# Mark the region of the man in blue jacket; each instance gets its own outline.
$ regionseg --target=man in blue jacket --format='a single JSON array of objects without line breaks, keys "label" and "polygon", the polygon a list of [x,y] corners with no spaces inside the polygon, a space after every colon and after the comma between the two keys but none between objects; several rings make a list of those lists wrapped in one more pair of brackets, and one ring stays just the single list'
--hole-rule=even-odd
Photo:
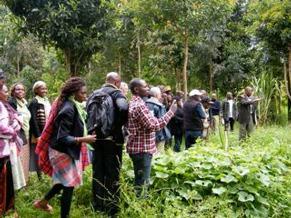
[{"label": "man in blue jacket", "polygon": [[[151,98],[150,98],[146,101],[146,105],[147,105],[150,111],[156,118],[160,118],[164,116],[166,114],[166,110],[165,106],[161,103],[162,99],[162,96],[161,91],[159,87],[152,87],[150,91]],[[164,149],[166,140],[167,140],[171,138],[171,134],[168,128],[166,127],[165,127],[159,131],[156,132],[156,145],[159,153],[163,153],[165,148]]]}]

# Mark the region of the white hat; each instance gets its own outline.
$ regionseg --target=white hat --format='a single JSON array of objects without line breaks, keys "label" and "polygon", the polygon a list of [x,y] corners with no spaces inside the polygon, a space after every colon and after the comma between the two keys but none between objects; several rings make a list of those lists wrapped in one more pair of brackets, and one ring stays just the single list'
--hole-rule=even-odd
[{"label": "white hat", "polygon": [[42,81],[39,81],[35,82],[32,89],[33,89],[33,92],[37,91],[35,90],[42,86],[46,86],[46,83]]},{"label": "white hat", "polygon": [[193,89],[189,94],[190,97],[197,95],[195,96],[201,96],[202,94],[199,90],[195,89]]}]

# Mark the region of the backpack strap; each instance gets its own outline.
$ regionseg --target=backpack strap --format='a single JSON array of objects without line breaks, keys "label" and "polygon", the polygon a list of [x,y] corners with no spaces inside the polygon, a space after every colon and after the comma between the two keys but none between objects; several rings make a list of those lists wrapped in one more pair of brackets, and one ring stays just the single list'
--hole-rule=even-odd
[{"label": "backpack strap", "polygon": [[102,91],[108,94],[112,99],[115,104],[114,98],[113,100],[112,96],[113,94],[121,90],[109,87],[104,87],[103,86]]}]

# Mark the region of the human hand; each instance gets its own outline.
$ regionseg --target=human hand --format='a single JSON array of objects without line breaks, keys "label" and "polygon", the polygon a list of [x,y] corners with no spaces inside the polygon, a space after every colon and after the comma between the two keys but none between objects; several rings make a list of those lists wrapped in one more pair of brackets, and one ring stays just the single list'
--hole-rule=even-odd
[{"label": "human hand", "polygon": [[96,135],[89,135],[82,137],[82,141],[81,139],[82,142],[90,144],[90,143],[94,143],[96,140]]},{"label": "human hand", "polygon": [[177,104],[176,100],[174,100],[171,105],[170,108],[170,109],[174,114],[176,112],[177,108]]}]

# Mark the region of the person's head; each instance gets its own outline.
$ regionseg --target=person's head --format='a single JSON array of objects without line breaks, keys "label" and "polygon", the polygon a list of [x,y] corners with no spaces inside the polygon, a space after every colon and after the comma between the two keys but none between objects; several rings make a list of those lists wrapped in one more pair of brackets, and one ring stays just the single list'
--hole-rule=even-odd
[{"label": "person's head", "polygon": [[152,87],[150,90],[150,95],[155,98],[157,98],[160,102],[162,99],[162,95],[161,91],[159,87]]},{"label": "person's head", "polygon": [[11,96],[13,97],[21,100],[21,99],[25,98],[26,91],[24,85],[21,83],[17,83],[13,85],[12,84],[11,91]]},{"label": "person's head", "polygon": [[164,92],[168,94],[172,93],[171,92],[171,87],[168,85],[164,87]]},{"label": "person's head", "polygon": [[184,92],[182,91],[176,91],[176,96],[182,98],[184,97]]},{"label": "person's head", "polygon": [[4,85],[6,78],[3,70],[1,68],[0,70],[0,88],[1,90],[3,85]]},{"label": "person's head", "polygon": [[115,72],[111,72],[107,74],[106,77],[106,83],[112,84],[113,85],[117,87],[118,88],[120,88],[121,82],[121,78],[119,74]]},{"label": "person's head", "polygon": [[172,98],[175,100],[176,100],[177,104],[178,107],[182,108],[183,106],[183,96],[177,95],[176,96]]},{"label": "person's head", "polygon": [[147,97],[148,95],[149,89],[147,83],[143,80],[139,78],[134,78],[136,79],[132,79],[129,84],[129,88],[134,96],[135,95],[142,97]]},{"label": "person's head", "polygon": [[45,97],[47,95],[47,91],[48,92],[46,83],[42,81],[38,81],[36,82],[35,82],[33,86],[33,90],[34,94],[39,96],[41,97]]},{"label": "person's head", "polygon": [[120,89],[122,92],[124,96],[126,96],[128,92],[129,89],[127,83],[126,83],[122,81],[120,85]]},{"label": "person's head", "polygon": [[253,89],[249,86],[248,85],[245,89],[245,95],[249,97],[252,96]]},{"label": "person's head", "polygon": [[193,89],[189,94],[189,98],[197,101],[201,101],[201,99],[202,93],[197,89]]},{"label": "person's head", "polygon": [[214,100],[217,100],[217,96],[216,93],[212,93],[211,97],[213,101]]},{"label": "person's head", "polygon": [[173,101],[173,97],[172,93],[168,93],[167,96],[167,100],[168,104],[171,104]]},{"label": "person's head", "polygon": [[1,89],[0,90],[0,99],[1,101],[5,101],[5,103],[8,99],[9,95],[8,86],[7,88],[6,84],[3,84]]},{"label": "person's head", "polygon": [[205,90],[200,90],[201,96],[203,97],[207,97],[208,95],[207,91]]},{"label": "person's head", "polygon": [[231,92],[227,92],[226,97],[228,100],[233,99],[233,96]]},{"label": "person's head", "polygon": [[206,109],[210,108],[211,104],[212,103],[210,98],[208,96],[204,97],[206,96],[202,96],[201,101],[202,104],[205,109]]},{"label": "person's head", "polygon": [[66,81],[61,90],[61,92],[60,97],[62,101],[69,98],[69,97],[73,96],[76,101],[81,102],[86,101],[87,93],[86,85],[83,79],[79,77],[72,77]]}]

